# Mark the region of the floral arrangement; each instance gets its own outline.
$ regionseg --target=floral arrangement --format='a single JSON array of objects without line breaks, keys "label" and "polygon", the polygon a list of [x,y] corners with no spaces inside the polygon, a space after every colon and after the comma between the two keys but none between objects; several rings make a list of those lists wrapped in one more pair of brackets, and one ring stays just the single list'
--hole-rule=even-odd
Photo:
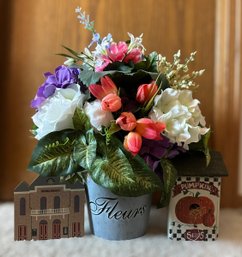
[{"label": "floral arrangement", "polygon": [[91,44],[81,52],[77,52],[65,47],[68,53],[60,55],[66,57],[66,61],[56,69],[54,73],[44,73],[45,81],[39,88],[35,97],[32,101],[31,105],[36,111],[32,118],[34,124],[32,132],[38,142],[34,150],[28,169],[45,176],[59,176],[66,180],[85,180],[87,173],[98,184],[117,194],[127,196],[136,196],[161,190],[161,206],[168,204],[171,190],[176,178],[176,170],[172,162],[174,157],[186,152],[203,151],[209,162],[208,140],[211,129],[205,127],[205,120],[201,113],[199,106],[199,100],[193,98],[193,89],[198,86],[193,80],[202,74],[204,70],[189,72],[189,64],[194,61],[195,53],[192,53],[182,64],[180,50],[175,54],[173,62],[168,62],[166,58],[155,52],[145,55],[145,48],[142,44],[142,35],[136,37],[128,33],[129,40],[115,42],[110,33],[103,38],[95,31],[94,23],[81,9],[77,7],[78,19],[93,36]]}]

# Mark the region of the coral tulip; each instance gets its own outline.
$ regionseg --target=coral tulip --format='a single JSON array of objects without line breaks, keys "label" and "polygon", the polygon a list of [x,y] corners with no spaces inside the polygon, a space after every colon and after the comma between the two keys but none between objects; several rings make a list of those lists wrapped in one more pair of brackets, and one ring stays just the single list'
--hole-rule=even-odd
[{"label": "coral tulip", "polygon": [[112,80],[107,76],[101,78],[101,85],[97,84],[92,84],[89,86],[89,90],[96,98],[101,100],[102,99],[109,94],[117,94],[118,91],[116,86]]},{"label": "coral tulip", "polygon": [[142,118],[138,120],[137,119],[137,123],[135,131],[145,138],[150,139],[156,140],[160,140],[161,138],[161,134],[164,130],[165,128],[165,124],[161,122],[155,122],[152,120],[148,118]]},{"label": "coral tulip", "polygon": [[120,109],[122,105],[121,100],[121,98],[117,95],[112,93],[110,94],[109,94],[102,99],[102,104],[101,102],[102,110],[107,111],[115,112],[116,111]]},{"label": "coral tulip", "polygon": [[118,119],[116,120],[116,124],[118,124],[121,128],[123,130],[128,131],[132,131],[136,126],[136,119],[134,115],[130,112],[122,112]]},{"label": "coral tulip", "polygon": [[101,84],[106,95],[107,95],[111,93],[117,94],[118,91],[117,88],[115,84],[112,80],[112,79],[107,76],[103,77],[101,79]]},{"label": "coral tulip", "polygon": [[142,144],[142,138],[139,133],[133,132],[129,132],[129,133],[124,139],[124,148],[128,151],[134,156],[140,151]]},{"label": "coral tulip", "polygon": [[142,104],[149,101],[156,93],[158,89],[158,86],[154,83],[150,83],[152,84],[143,84],[139,86],[137,91],[136,98],[137,102],[142,103]]}]

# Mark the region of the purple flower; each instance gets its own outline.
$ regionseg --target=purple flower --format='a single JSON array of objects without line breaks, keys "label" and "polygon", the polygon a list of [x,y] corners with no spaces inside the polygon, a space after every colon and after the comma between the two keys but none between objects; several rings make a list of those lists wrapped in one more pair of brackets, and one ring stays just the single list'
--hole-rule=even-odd
[{"label": "purple flower", "polygon": [[49,96],[53,95],[57,87],[58,88],[65,88],[70,85],[78,82],[78,76],[80,72],[77,68],[70,68],[63,65],[58,67],[55,70],[55,74],[48,72],[44,74],[46,81],[40,86],[34,99],[32,100],[31,105],[32,108],[39,108],[39,107]]},{"label": "purple flower", "polygon": [[100,40],[100,34],[98,33],[94,33],[93,36],[93,37],[91,42],[88,46],[89,49],[94,43],[98,43]]},{"label": "purple flower", "polygon": [[163,136],[163,139],[158,141],[154,140],[150,140],[148,139],[142,138],[142,146],[140,151],[139,154],[144,160],[151,169],[162,179],[162,169],[160,163],[161,158],[171,159],[173,158],[182,152],[185,152],[185,149],[174,144],[169,141],[169,139]]}]

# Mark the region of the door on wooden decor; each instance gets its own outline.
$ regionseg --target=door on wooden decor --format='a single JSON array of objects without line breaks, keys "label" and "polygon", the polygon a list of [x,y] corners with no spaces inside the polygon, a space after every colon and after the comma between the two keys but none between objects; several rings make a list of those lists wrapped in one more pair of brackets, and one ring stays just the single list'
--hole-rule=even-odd
[{"label": "door on wooden decor", "polygon": [[48,225],[46,220],[41,220],[39,224],[39,240],[46,240],[48,237]]},{"label": "door on wooden decor", "polygon": [[0,106],[2,123],[0,127],[2,138],[1,145],[3,150],[1,156],[0,200],[12,200],[12,189],[22,180],[31,181],[37,174],[25,172],[36,141],[29,132],[32,126],[31,116],[36,112],[30,108],[30,101],[34,96],[38,87],[44,82],[43,72],[52,71],[65,60],[55,54],[65,52],[62,44],[80,52],[88,45],[92,37],[76,19],[75,8],[80,5],[90,16],[90,20],[95,20],[95,27],[102,37],[110,32],[116,41],[128,39],[127,31],[137,36],[143,33],[143,42],[148,52],[157,51],[171,60],[174,53],[180,49],[183,57],[187,57],[192,51],[197,51],[197,57],[192,69],[196,70],[205,69],[205,73],[197,82],[201,85],[195,93],[201,103],[200,107],[212,131],[211,146],[222,153],[229,171],[229,177],[224,179],[222,187],[222,206],[233,207],[241,205],[242,199],[238,195],[237,183],[238,179],[238,161],[239,115],[241,107],[240,99],[241,63],[241,0],[124,0],[120,1],[108,0],[75,0],[71,1],[61,0],[48,1],[44,0],[35,1],[31,0],[9,0],[0,2],[0,22],[1,32],[0,36],[1,72],[1,97]]},{"label": "door on wooden decor", "polygon": [[76,237],[80,236],[81,232],[80,226],[80,222],[73,222],[72,225],[72,237]]},{"label": "door on wooden decor", "polygon": [[53,221],[52,228],[52,238],[55,239],[61,238],[61,221],[57,219]]},{"label": "door on wooden decor", "polygon": [[26,225],[19,225],[18,228],[18,240],[26,240],[27,238],[27,229]]}]

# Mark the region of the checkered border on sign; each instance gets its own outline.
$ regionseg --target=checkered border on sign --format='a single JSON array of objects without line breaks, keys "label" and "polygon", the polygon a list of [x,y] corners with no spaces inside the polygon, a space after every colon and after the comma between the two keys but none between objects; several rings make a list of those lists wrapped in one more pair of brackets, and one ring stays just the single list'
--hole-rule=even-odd
[{"label": "checkered border on sign", "polygon": [[[186,230],[185,231],[178,227],[174,227],[175,223],[173,226],[172,225],[169,227],[168,234],[168,238],[172,239],[173,240],[179,241],[183,240],[184,241],[188,241],[184,236],[184,232],[185,234]],[[216,229],[211,230],[213,231],[207,231],[206,235],[207,234],[205,239],[201,241],[214,241],[218,238],[218,234]],[[174,223],[176,222],[172,222]]]},{"label": "checkered border on sign", "polygon": [[218,238],[218,234],[216,230],[214,229],[213,229],[211,234],[210,232],[207,236],[207,239],[204,241],[214,241]]},{"label": "checkered border on sign", "polygon": [[171,239],[179,241],[184,240],[186,239],[183,237],[182,231],[181,229],[173,228],[171,229],[169,229],[168,233],[168,237]]},{"label": "checkered border on sign", "polygon": [[204,182],[208,183],[209,182],[215,184],[213,185],[219,188],[221,184],[221,178],[219,177],[205,177],[199,176],[195,177],[191,176],[181,176],[177,178],[176,183],[176,184],[180,184],[184,182],[189,182],[193,181],[200,182]]}]

